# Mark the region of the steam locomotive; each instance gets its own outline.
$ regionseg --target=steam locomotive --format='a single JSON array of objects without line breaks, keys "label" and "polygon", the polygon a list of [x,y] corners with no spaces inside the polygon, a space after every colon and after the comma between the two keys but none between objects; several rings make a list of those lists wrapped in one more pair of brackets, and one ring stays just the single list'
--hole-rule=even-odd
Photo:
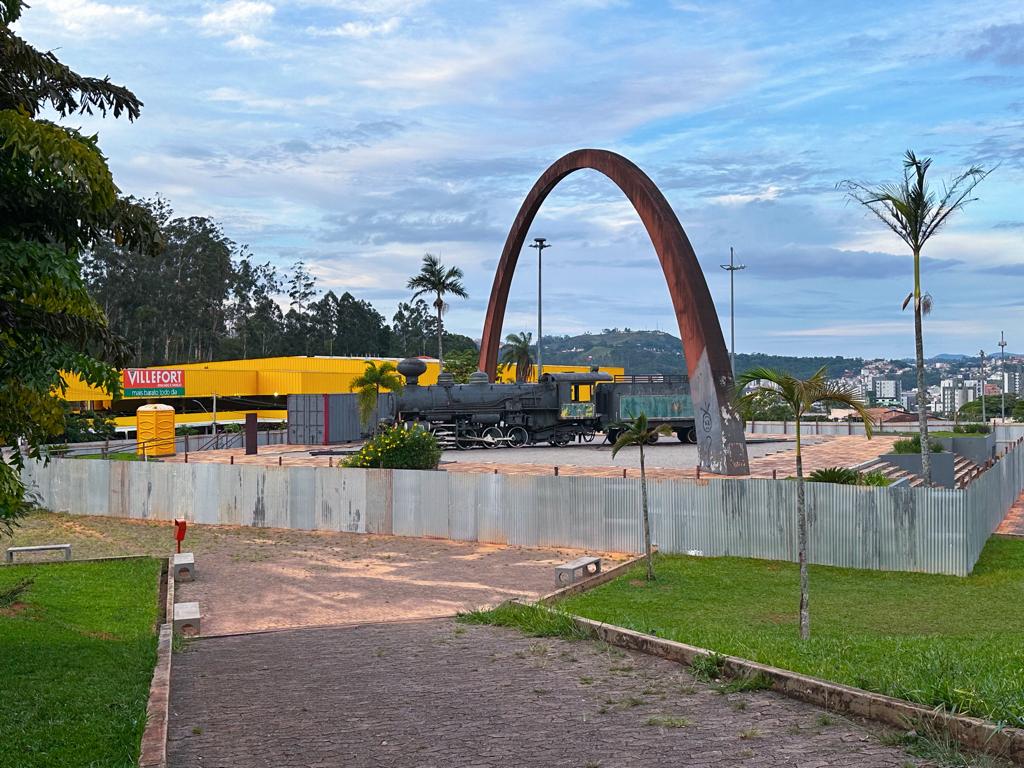
[{"label": "steam locomotive", "polygon": [[509,446],[516,447],[545,442],[561,447],[575,441],[592,442],[597,432],[604,432],[613,443],[623,422],[644,412],[652,425],[668,424],[680,441],[695,443],[697,438],[688,382],[685,376],[633,376],[615,377],[595,370],[588,373],[544,373],[539,382],[491,383],[484,372],[471,374],[468,384],[456,384],[450,374],[442,372],[436,385],[420,386],[417,381],[427,368],[422,360],[411,358],[400,361],[396,369],[406,380],[406,388],[388,398],[388,405],[377,413],[380,418],[388,421],[420,424],[430,429],[443,444],[460,448]]}]

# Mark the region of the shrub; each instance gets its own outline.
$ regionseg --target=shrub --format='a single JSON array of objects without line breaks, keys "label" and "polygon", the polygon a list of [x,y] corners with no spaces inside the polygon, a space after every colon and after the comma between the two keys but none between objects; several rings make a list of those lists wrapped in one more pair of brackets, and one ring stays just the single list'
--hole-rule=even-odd
[{"label": "shrub", "polygon": [[847,485],[855,485],[859,483],[860,479],[860,474],[855,470],[843,467],[836,466],[834,467],[824,468],[815,470],[808,475],[807,479],[811,482],[816,482],[833,483]]},{"label": "shrub", "polygon": [[969,423],[957,425],[953,428],[954,433],[967,435],[976,434],[988,434],[991,432],[991,428],[988,424]]},{"label": "shrub", "polygon": [[881,471],[876,470],[861,475],[860,484],[865,486],[884,487],[889,486],[893,481]]},{"label": "shrub", "polygon": [[436,469],[440,460],[441,450],[435,437],[423,427],[399,425],[387,428],[364,444],[360,451],[347,459],[341,466],[359,468],[426,469]]},{"label": "shrub", "polygon": [[[920,434],[912,437],[898,440],[893,444],[893,453],[900,454],[915,454],[921,452]],[[941,453],[944,449],[942,443],[936,440],[930,441],[930,453]]]}]

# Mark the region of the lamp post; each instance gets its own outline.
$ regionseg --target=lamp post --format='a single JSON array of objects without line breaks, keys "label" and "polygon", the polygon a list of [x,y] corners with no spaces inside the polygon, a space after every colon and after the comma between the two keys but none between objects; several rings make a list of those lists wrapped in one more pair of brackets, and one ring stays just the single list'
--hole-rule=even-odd
[{"label": "lamp post", "polygon": [[730,246],[730,260],[729,264],[723,264],[719,266],[729,272],[730,284],[730,333],[731,337],[730,352],[730,359],[732,372],[735,377],[735,334],[734,311],[734,278],[735,272],[745,269],[745,265],[736,265],[734,262],[734,249]]},{"label": "lamp post", "polygon": [[537,249],[538,259],[538,300],[537,313],[538,317],[537,334],[537,371],[536,378],[539,383],[542,373],[542,253],[545,248],[551,247],[545,238],[537,237],[529,247]]},{"label": "lamp post", "polygon": [[983,422],[987,424],[987,417],[985,395],[985,353],[983,349],[979,351],[980,359],[981,393],[981,406]]},{"label": "lamp post", "polygon": [[1000,348],[1000,369],[1002,377],[1001,392],[1001,423],[1005,423],[1005,395],[1008,384],[1008,380],[1005,369],[1005,348],[1007,344],[1002,330],[1000,333],[1000,340],[998,344]]}]

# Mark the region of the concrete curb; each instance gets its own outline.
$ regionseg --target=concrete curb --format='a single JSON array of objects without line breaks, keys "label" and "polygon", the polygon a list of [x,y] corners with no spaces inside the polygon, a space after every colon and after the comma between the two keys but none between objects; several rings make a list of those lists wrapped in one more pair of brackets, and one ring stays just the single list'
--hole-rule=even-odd
[{"label": "concrete curb", "polygon": [[[772,682],[772,689],[779,693],[820,706],[832,711],[860,716],[904,730],[912,729],[921,722],[940,728],[961,743],[973,749],[1010,759],[1019,764],[1024,764],[1024,729],[1002,727],[978,718],[954,715],[921,705],[734,657],[724,657],[723,672],[728,678],[765,674]],[[714,655],[709,650],[649,635],[570,614],[576,625],[609,644],[663,658],[690,666],[696,658]]]},{"label": "concrete curb", "polygon": [[147,723],[142,737],[139,762],[140,768],[167,768],[167,742],[172,655],[172,626],[174,599],[174,585],[173,558],[167,558],[167,590],[165,606],[165,622],[160,626],[157,649],[157,660],[152,679],[147,707]]},{"label": "concrete curb", "polygon": [[625,571],[644,559],[644,554],[632,558],[594,576],[580,581],[547,594],[539,598],[537,602],[543,605],[547,605],[560,599],[580,594],[615,579]]}]

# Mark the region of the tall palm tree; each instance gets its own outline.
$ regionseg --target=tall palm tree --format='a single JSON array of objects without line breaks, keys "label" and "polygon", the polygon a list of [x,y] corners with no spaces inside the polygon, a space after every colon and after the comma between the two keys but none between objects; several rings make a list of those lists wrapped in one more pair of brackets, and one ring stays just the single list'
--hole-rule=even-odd
[{"label": "tall palm tree", "polygon": [[932,162],[931,158],[918,158],[912,150],[906,150],[903,165],[903,178],[900,182],[870,186],[848,179],[837,185],[846,191],[849,198],[864,206],[905,242],[912,252],[914,271],[913,288],[901,305],[904,311],[913,298],[919,426],[921,435],[922,473],[925,483],[931,485],[931,475],[927,416],[928,410],[923,343],[922,316],[931,310],[931,295],[922,292],[920,274],[921,253],[925,244],[953,213],[975,199],[971,197],[973,190],[991,171],[976,165],[970,167],[944,184],[941,197],[928,187],[926,176]]},{"label": "tall palm tree", "polygon": [[630,445],[639,446],[640,456],[641,490],[641,502],[643,533],[647,574],[647,581],[655,580],[653,565],[646,476],[644,446],[654,442],[658,436],[671,434],[670,425],[649,426],[646,414],[642,411],[635,419],[616,425],[616,428],[621,430],[612,448],[611,454],[613,459],[621,449]]},{"label": "tall palm tree", "polygon": [[505,341],[505,345],[499,362],[504,366],[515,366],[517,383],[529,380],[532,373],[534,362],[531,354],[532,338],[532,332],[524,332],[517,334],[507,334]]},{"label": "tall palm tree", "polygon": [[445,307],[444,295],[449,294],[463,298],[469,298],[462,281],[465,273],[458,267],[445,268],[436,256],[428,253],[423,258],[420,273],[410,278],[407,283],[407,287],[414,290],[412,298],[416,299],[425,294],[435,294],[433,305],[436,309],[437,317],[438,351],[439,369],[443,370],[443,325],[442,314]]},{"label": "tall palm tree", "polygon": [[853,409],[861,416],[868,439],[872,437],[872,421],[865,404],[851,387],[826,379],[824,366],[808,379],[802,380],[784,372],[767,368],[754,368],[743,373],[737,378],[738,405],[741,412],[751,407],[759,398],[772,397],[788,405],[795,412],[796,430],[796,455],[798,552],[800,572],[800,636],[804,641],[810,637],[809,601],[807,552],[808,537],[801,441],[801,418],[817,403],[840,405]]},{"label": "tall palm tree", "polygon": [[[374,361],[367,361],[364,372],[353,380],[350,385],[350,391],[358,390],[358,405],[362,424],[367,425],[374,411],[377,407],[380,393],[382,389],[397,393],[403,389],[405,384],[393,363],[385,361],[378,366]],[[377,425],[374,425],[374,433],[377,433]]]}]

